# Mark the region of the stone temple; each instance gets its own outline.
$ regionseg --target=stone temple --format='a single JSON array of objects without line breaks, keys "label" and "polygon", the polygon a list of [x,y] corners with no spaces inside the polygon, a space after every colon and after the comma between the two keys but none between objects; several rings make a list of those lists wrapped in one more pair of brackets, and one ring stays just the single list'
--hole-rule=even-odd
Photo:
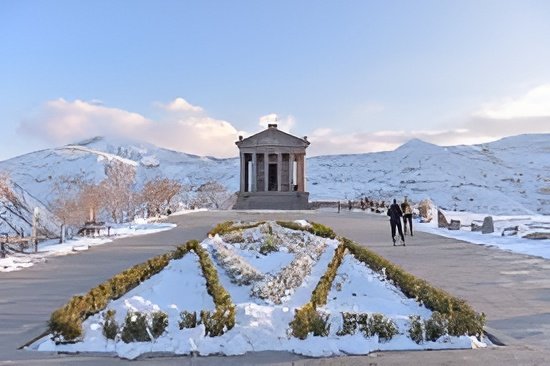
[{"label": "stone temple", "polygon": [[308,209],[308,202],[309,194],[306,190],[305,179],[306,149],[310,144],[306,137],[300,138],[281,131],[277,129],[277,124],[269,124],[267,129],[263,131],[244,139],[240,136],[236,144],[240,151],[240,189],[237,201],[233,209],[271,209],[294,210]]}]

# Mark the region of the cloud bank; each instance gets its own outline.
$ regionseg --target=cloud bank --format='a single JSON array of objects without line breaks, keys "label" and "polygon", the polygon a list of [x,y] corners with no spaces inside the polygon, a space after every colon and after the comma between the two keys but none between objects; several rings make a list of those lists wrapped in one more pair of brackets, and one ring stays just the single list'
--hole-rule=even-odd
[{"label": "cloud bank", "polygon": [[[179,96],[169,103],[153,103],[162,115],[157,121],[137,113],[106,106],[98,101],[69,101],[62,99],[46,102],[35,117],[22,121],[18,131],[54,144],[68,144],[95,136],[123,137],[152,143],[158,146],[194,154],[221,157],[237,157],[238,151],[234,143],[240,134],[246,137],[256,132],[240,131],[229,122],[209,117],[202,107],[193,105]],[[393,130],[369,132],[362,131],[342,132],[331,126],[322,126],[306,134],[311,144],[307,155],[358,153],[393,150],[409,140],[415,138],[443,146],[484,143],[508,136],[526,133],[550,133],[550,84],[544,84],[533,89],[521,96],[485,104],[460,123],[437,130]],[[273,113],[259,117],[260,130],[267,128],[267,123],[277,123],[279,129],[291,133],[297,122],[292,114],[285,117]]]},{"label": "cloud bank", "polygon": [[155,107],[166,113],[158,120],[153,120],[136,113],[79,100],[69,101],[62,99],[47,102],[33,118],[25,120],[20,124],[19,131],[25,134],[37,137],[50,143],[59,144],[68,144],[95,136],[123,137],[152,143],[158,146],[194,154],[222,157],[230,157],[238,155],[234,142],[238,139],[239,133],[229,122],[212,118],[206,115],[201,107],[192,105],[182,98],[177,98],[168,104],[155,103]]}]

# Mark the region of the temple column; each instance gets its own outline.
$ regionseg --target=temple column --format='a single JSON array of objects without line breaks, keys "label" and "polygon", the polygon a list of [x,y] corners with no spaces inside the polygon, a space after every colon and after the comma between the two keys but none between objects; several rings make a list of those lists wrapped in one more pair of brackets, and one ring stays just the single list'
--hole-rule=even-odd
[{"label": "temple column", "polygon": [[302,192],[303,190],[303,179],[302,160],[302,155],[300,154],[298,155],[297,156],[297,191]]},{"label": "temple column", "polygon": [[295,155],[292,153],[290,153],[289,160],[289,191],[291,191],[291,193],[294,189],[293,181],[294,177],[294,163]]},{"label": "temple column", "polygon": [[282,177],[282,155],[281,153],[277,153],[277,191],[280,192],[281,192],[282,187],[281,189],[282,181],[281,183]]},{"label": "temple column", "polygon": [[269,189],[269,155],[266,151],[266,153],[264,153],[264,190],[266,193]]},{"label": "temple column", "polygon": [[257,159],[256,152],[254,152],[253,154],[252,152],[252,157],[251,172],[249,173],[251,177],[251,191],[256,193],[257,189],[257,168],[256,170],[257,163]]},{"label": "temple column", "polygon": [[240,157],[240,166],[241,170],[240,175],[240,192],[245,192],[245,184],[248,184],[248,182],[245,182],[245,178],[246,166],[245,154],[241,152]]},{"label": "temple column", "polygon": [[303,191],[306,192],[307,190],[307,179],[306,175],[305,175],[307,171],[306,167],[306,163],[307,163],[305,152],[302,157],[303,163],[302,168],[303,166]]}]

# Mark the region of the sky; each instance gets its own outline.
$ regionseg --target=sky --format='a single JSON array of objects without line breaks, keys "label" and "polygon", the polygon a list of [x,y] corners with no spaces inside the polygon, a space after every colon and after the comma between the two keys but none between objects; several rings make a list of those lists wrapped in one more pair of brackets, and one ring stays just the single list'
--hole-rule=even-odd
[{"label": "sky", "polygon": [[121,136],[188,153],[221,157],[238,156],[235,142],[239,135],[248,136],[276,122],[281,129],[309,140],[308,155],[355,153],[392,150],[414,137],[441,145],[482,143],[521,133],[550,133],[550,2],[523,0],[291,1],[160,1],[49,1],[1,0],[0,5],[0,122],[3,137],[0,149],[0,160],[41,149],[73,143],[95,136]]}]

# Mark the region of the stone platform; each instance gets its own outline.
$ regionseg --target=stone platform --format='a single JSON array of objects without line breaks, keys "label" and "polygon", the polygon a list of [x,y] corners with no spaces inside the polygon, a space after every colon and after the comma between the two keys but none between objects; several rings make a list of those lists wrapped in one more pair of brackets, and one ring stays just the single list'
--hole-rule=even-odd
[{"label": "stone platform", "polygon": [[305,210],[309,209],[309,204],[308,200],[309,196],[309,192],[287,192],[270,191],[266,192],[240,192],[236,203],[233,207],[234,210],[266,209],[283,210]]}]

